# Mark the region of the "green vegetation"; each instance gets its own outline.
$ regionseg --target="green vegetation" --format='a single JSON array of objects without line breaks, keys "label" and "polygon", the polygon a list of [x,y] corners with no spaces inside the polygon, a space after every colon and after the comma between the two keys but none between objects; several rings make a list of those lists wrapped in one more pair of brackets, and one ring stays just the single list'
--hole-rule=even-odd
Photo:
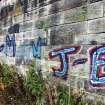
[{"label": "green vegetation", "polygon": [[1,68],[2,72],[3,71],[1,75],[2,76],[2,80],[5,86],[8,87],[12,85],[13,81],[12,80],[12,74],[13,76],[14,72],[10,71],[10,69],[8,65],[3,63],[2,66],[0,64]]},{"label": "green vegetation", "polygon": [[[1,100],[0,101],[0,105],[93,105],[95,104],[91,102],[93,101],[85,100],[84,99],[85,95],[84,92],[75,93],[74,94],[72,89],[71,88],[69,92],[69,87],[57,83],[53,83],[53,81],[49,80],[44,80],[41,72],[40,71],[38,72],[34,64],[35,63],[30,64],[28,67],[27,75],[28,76],[24,77],[16,72],[16,68],[13,66],[9,67],[8,65],[3,63],[4,64],[0,64],[0,96]],[[99,101],[98,100],[97,105],[103,105],[101,101]],[[2,85],[4,85],[4,89],[3,87]]]}]

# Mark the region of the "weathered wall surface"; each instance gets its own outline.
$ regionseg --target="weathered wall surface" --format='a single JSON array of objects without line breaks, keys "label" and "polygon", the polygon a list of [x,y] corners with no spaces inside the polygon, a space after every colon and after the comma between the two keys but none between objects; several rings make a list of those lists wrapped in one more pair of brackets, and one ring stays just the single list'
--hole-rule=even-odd
[{"label": "weathered wall surface", "polygon": [[24,74],[26,70],[26,66],[31,63],[32,60],[35,60],[36,65],[38,69],[41,69],[44,75],[49,75],[58,81],[65,83],[72,88],[77,91],[81,89],[85,90],[87,97],[93,100],[97,98],[97,100],[105,100],[103,95],[105,95],[105,37],[105,1],[101,0],[26,0],[22,2],[19,0],[14,3],[6,5],[2,0],[0,4],[5,6],[1,6],[0,19],[1,17],[0,26],[0,59],[9,64],[16,65],[20,72]]}]

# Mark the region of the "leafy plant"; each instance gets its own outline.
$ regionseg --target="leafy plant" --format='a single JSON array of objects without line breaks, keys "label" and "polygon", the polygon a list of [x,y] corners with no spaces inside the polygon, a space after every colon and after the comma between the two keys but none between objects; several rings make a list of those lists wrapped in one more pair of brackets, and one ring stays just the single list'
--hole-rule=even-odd
[{"label": "leafy plant", "polygon": [[58,89],[57,93],[58,91],[58,97],[57,101],[55,105],[68,105],[69,99],[70,98],[66,87],[60,85],[57,87]]},{"label": "leafy plant", "polygon": [[12,79],[13,72],[11,71],[9,66],[8,65],[3,63],[1,66],[2,72],[2,81],[6,87],[7,87],[11,86],[13,82]]},{"label": "leafy plant", "polygon": [[27,76],[24,82],[26,89],[28,89],[28,90],[31,96],[32,95],[34,98],[35,96],[36,103],[42,100],[43,96],[43,81],[42,74],[41,73],[37,73],[36,70],[34,63],[30,64],[32,65],[29,65],[28,69],[29,67],[29,71],[27,71]]}]

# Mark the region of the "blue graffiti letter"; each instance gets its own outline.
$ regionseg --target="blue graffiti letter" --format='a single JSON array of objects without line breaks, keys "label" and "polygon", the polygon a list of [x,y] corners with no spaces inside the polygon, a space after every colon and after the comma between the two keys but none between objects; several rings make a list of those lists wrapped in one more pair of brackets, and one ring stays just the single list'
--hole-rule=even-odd
[{"label": "blue graffiti letter", "polygon": [[72,46],[63,48],[59,49],[56,49],[52,51],[49,53],[49,57],[52,58],[59,56],[61,64],[61,65],[60,69],[56,70],[55,69],[53,75],[57,77],[63,77],[64,79],[67,78],[68,68],[68,56],[66,55],[71,54],[75,54],[76,53],[80,50],[80,46]]},{"label": "blue graffiti letter", "polygon": [[[6,55],[9,56],[14,57],[16,52],[16,48],[15,35],[11,36],[7,35],[6,38],[6,48],[7,52],[6,50]],[[11,54],[7,54],[8,52],[13,53]]]},{"label": "blue graffiti letter", "polygon": [[4,48],[4,44],[0,45],[0,52],[2,52]]},{"label": "blue graffiti letter", "polygon": [[48,39],[44,38],[43,39],[39,37],[37,41],[32,41],[31,43],[33,51],[33,55],[35,58],[39,58],[40,60],[41,56],[41,46],[46,46],[47,44],[47,40]]},{"label": "blue graffiti letter", "polygon": [[103,46],[96,47],[91,50],[90,51],[90,70],[91,68],[90,77],[90,84],[95,87],[101,87],[105,85],[105,46],[101,45]]}]

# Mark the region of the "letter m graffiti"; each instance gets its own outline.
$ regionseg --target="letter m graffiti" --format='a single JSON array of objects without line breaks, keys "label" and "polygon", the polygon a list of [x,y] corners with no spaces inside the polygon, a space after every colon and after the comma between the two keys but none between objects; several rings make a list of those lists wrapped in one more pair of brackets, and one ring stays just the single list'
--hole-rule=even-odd
[{"label": "letter m graffiti", "polygon": [[14,57],[16,52],[16,48],[15,35],[11,36],[7,35],[6,38],[6,55],[9,56]]}]

